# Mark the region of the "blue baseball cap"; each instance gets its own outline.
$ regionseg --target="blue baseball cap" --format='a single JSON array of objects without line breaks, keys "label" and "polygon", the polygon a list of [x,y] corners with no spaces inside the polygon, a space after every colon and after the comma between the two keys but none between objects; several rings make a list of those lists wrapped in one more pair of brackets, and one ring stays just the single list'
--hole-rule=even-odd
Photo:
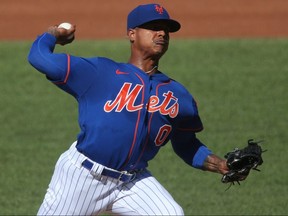
[{"label": "blue baseball cap", "polygon": [[181,27],[180,23],[178,21],[171,19],[168,13],[165,8],[158,4],[147,4],[143,5],[138,6],[129,13],[127,19],[127,30],[136,28],[146,23],[158,20],[161,20],[166,22],[169,29],[169,32],[174,32],[178,31]]}]

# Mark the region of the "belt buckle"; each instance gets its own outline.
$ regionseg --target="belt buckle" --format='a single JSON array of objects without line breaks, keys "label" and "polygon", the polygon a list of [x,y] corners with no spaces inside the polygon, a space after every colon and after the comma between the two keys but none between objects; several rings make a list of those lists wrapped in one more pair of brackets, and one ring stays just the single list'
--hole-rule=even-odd
[{"label": "belt buckle", "polygon": [[129,172],[125,171],[122,171],[117,179],[119,181],[123,181],[121,180],[124,175],[125,175],[130,178],[129,179],[129,180],[125,180],[125,182],[126,182],[130,181],[132,175],[130,176]]},{"label": "belt buckle", "polygon": [[119,181],[121,181],[122,176],[126,173],[120,172],[120,174],[118,178],[116,179]]}]

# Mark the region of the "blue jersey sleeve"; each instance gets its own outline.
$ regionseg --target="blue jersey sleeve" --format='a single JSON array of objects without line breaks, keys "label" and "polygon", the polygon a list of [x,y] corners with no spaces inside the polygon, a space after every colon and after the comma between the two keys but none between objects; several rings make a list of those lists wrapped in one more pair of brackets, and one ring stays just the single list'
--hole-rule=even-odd
[{"label": "blue jersey sleeve", "polygon": [[211,152],[200,140],[196,138],[196,133],[202,131],[203,127],[201,119],[198,112],[197,104],[192,95],[187,96],[188,92],[184,98],[191,98],[187,100],[182,101],[181,115],[177,122],[174,126],[174,130],[173,134],[171,138],[171,142],[174,150],[178,156],[182,158],[187,164],[196,168],[201,169],[203,168],[204,161]]},{"label": "blue jersey sleeve", "polygon": [[62,53],[54,53],[56,38],[52,35],[48,33],[44,33],[35,40],[31,48],[28,56],[28,60],[33,67],[47,76],[48,79],[60,88],[78,98],[89,88],[93,81],[95,81],[97,74],[97,62],[98,58],[93,58],[89,59],[87,58],[77,57]]},{"label": "blue jersey sleeve", "polygon": [[195,133],[180,131],[181,132],[178,131],[177,133],[171,140],[173,148],[177,155],[183,159],[187,164],[194,167],[195,168],[202,169],[203,167],[204,162],[208,155],[212,154],[212,152],[198,139],[196,137]]},{"label": "blue jersey sleeve", "polygon": [[53,35],[46,33],[37,38],[33,44],[31,48],[28,56],[28,60],[32,66],[42,73],[46,74],[47,77],[52,80],[65,80],[65,77],[67,73],[68,67],[67,55],[65,54],[54,54],[53,52],[55,47],[56,39]]}]

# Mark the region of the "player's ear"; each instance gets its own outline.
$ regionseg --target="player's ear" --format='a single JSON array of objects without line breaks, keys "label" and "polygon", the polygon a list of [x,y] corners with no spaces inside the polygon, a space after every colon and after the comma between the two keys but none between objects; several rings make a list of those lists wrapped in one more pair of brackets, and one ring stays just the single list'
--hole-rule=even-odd
[{"label": "player's ear", "polygon": [[130,29],[127,31],[127,35],[131,43],[134,42],[135,38],[135,29]]}]

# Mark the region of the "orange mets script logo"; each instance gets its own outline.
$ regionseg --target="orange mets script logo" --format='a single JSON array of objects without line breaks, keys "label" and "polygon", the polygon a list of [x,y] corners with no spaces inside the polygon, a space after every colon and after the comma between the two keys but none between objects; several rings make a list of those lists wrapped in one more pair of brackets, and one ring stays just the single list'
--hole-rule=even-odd
[{"label": "orange mets script logo", "polygon": [[163,7],[159,5],[155,5],[155,9],[159,14],[163,14],[164,10],[164,8]]},{"label": "orange mets script logo", "polygon": [[[118,94],[114,100],[109,100],[105,103],[104,107],[104,111],[108,113],[114,110],[116,112],[120,112],[124,109],[130,112],[134,112],[140,110],[144,107],[144,104],[136,104],[136,100],[142,89],[143,85],[138,84],[131,90],[132,83],[124,83]],[[164,98],[161,102],[158,96],[154,95],[151,96],[147,105],[146,105],[148,112],[152,112],[151,113],[159,111],[163,115],[168,115],[172,118],[174,118],[178,115],[179,109],[178,98],[175,97],[171,91],[162,94]]]}]

